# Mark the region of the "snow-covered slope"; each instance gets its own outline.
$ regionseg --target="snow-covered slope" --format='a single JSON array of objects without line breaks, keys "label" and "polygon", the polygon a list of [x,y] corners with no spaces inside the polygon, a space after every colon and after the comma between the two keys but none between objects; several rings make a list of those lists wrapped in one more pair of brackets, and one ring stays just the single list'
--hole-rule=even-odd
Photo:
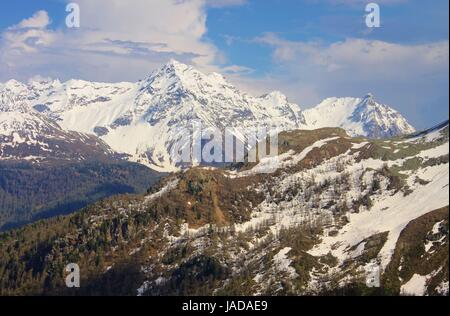
[{"label": "snow-covered slope", "polygon": [[[64,129],[87,133],[97,134],[116,151],[128,154],[131,161],[140,162],[157,170],[172,171],[177,169],[172,160],[171,150],[175,142],[192,129],[193,122],[198,121],[206,128],[214,127],[223,130],[227,128],[236,128],[244,131],[252,128],[267,127],[287,130],[299,128],[305,123],[299,106],[288,102],[287,98],[278,91],[257,98],[241,92],[225,81],[223,77],[216,73],[206,75],[191,67],[172,60],[171,62],[154,72],[146,79],[135,84],[131,83],[106,84],[72,80],[64,83],[57,81],[45,82],[32,82],[27,86],[12,80],[0,87],[0,91],[7,91],[48,117],[57,121]],[[236,130],[236,137],[242,138],[241,134]]]},{"label": "snow-covered slope", "polygon": [[314,108],[304,111],[304,115],[306,120],[306,126],[311,129],[327,127],[340,127],[345,129],[351,136],[364,136],[372,138],[383,138],[412,133],[416,131],[406,120],[401,114],[388,106],[376,102],[372,94],[368,94],[363,98],[328,98]]},{"label": "snow-covered slope", "polygon": [[[240,92],[225,81],[223,77],[217,74],[204,75],[191,67],[173,61],[138,84],[138,88],[133,99],[133,106],[123,112],[113,120],[103,125],[105,134],[102,138],[115,149],[132,155],[132,160],[167,170],[173,169],[172,152],[173,145],[186,133],[192,130],[194,121],[201,123],[204,128],[216,128],[222,131],[226,128],[233,128],[245,130],[262,126],[277,128],[282,130],[299,128],[303,122],[300,109],[297,105],[289,103],[285,97],[279,93],[275,93],[259,98],[255,98]],[[72,115],[78,115],[74,112],[66,114],[65,121]]]},{"label": "snow-covered slope", "polygon": [[358,99],[330,99],[324,102],[315,109],[302,112],[299,105],[291,103],[281,92],[273,92],[260,97],[254,97],[240,91],[226,81],[224,77],[217,73],[205,74],[191,67],[173,60],[138,83],[96,83],[77,80],[72,80],[62,83],[58,81],[33,81],[26,85],[13,80],[0,85],[0,96],[6,101],[4,107],[14,108],[23,103],[58,123],[64,129],[97,135],[116,151],[127,154],[130,160],[144,164],[161,171],[173,171],[179,168],[173,161],[174,145],[180,138],[191,130],[194,121],[200,122],[205,128],[232,128],[236,137],[243,140],[242,132],[259,127],[268,127],[281,131],[299,129],[311,129],[327,126],[338,126],[348,130],[351,135],[363,135],[371,137],[383,137],[412,132],[412,128],[401,115],[388,107],[375,103],[372,98]]},{"label": "snow-covered slope", "polygon": [[[18,96],[12,96],[7,92],[3,91],[0,95],[0,161],[17,161],[24,160],[32,162],[56,161],[82,161],[95,158],[101,160],[113,158],[117,156],[103,141],[93,135],[85,134],[63,130],[57,123],[33,109],[29,108],[27,104]],[[21,84],[14,84],[14,88],[22,88]]]}]

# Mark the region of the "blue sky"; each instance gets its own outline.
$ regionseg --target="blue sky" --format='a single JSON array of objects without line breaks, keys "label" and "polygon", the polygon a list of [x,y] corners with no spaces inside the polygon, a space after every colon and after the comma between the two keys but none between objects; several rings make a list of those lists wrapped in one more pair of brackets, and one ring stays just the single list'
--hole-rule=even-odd
[{"label": "blue sky", "polygon": [[302,41],[321,40],[328,43],[344,40],[351,37],[383,40],[397,43],[408,44],[424,43],[448,39],[448,1],[411,1],[398,5],[381,5],[383,26],[368,34],[364,34],[367,30],[363,16],[365,5],[363,0],[360,5],[330,5],[330,1],[273,0],[271,1],[250,1],[247,5],[223,9],[211,9],[208,16],[208,37],[226,53],[228,57],[239,63],[243,61],[248,65],[252,65],[260,71],[270,70],[270,51],[266,51],[260,55],[261,47],[242,42],[236,41],[234,45],[227,45],[224,39],[231,37],[246,39],[251,39],[267,32],[277,33],[285,39],[293,41]]},{"label": "blue sky", "polygon": [[65,0],[17,0],[1,4],[0,19],[0,82],[13,78],[24,81],[37,76],[65,79],[74,78],[101,81],[138,81],[172,57],[191,64],[203,70],[220,72],[241,89],[257,94],[275,90],[281,91],[304,108],[317,104],[321,99],[332,96],[362,96],[369,92],[373,92],[379,101],[391,105],[404,114],[417,128],[423,128],[448,118],[448,42],[449,2],[445,0],[422,1],[416,0],[379,0],[382,26],[371,30],[365,24],[365,6],[368,1],[358,0],[136,0],[129,1],[109,0],[78,0],[81,10],[81,29],[68,29],[65,25]]}]

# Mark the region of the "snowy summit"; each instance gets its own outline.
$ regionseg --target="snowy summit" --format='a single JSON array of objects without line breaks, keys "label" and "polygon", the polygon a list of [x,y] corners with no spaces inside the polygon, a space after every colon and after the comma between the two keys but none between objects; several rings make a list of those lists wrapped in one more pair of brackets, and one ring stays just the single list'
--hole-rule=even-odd
[{"label": "snowy summit", "polygon": [[101,83],[78,80],[72,80],[62,83],[58,81],[32,81],[27,84],[12,80],[0,85],[0,112],[29,112],[38,113],[57,123],[65,130],[94,134],[98,136],[117,152],[127,154],[130,160],[144,164],[158,171],[173,171],[178,169],[170,160],[170,149],[180,136],[180,131],[190,128],[193,120],[199,120],[205,127],[246,129],[264,126],[283,131],[298,129],[314,129],[324,127],[341,127],[353,136],[364,136],[372,138],[381,138],[410,133],[415,130],[402,115],[388,106],[376,102],[371,94],[363,98],[328,98],[313,109],[302,111],[299,105],[289,102],[286,96],[277,91],[259,97],[255,97],[241,91],[226,81],[222,75],[216,73],[206,74],[173,59],[167,64],[155,71],[145,79],[136,83]]}]

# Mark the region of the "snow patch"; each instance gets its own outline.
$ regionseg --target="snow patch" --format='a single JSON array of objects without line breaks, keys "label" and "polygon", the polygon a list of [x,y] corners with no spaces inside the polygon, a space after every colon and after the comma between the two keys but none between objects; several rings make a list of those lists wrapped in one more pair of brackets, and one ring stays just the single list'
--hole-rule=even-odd
[{"label": "snow patch", "polygon": [[293,261],[289,259],[287,255],[292,249],[293,248],[287,247],[282,249],[274,256],[273,261],[275,265],[277,271],[281,272],[285,272],[292,278],[294,278],[298,276],[294,268],[290,266],[292,262]]},{"label": "snow patch", "polygon": [[424,295],[426,291],[426,287],[427,277],[416,274],[414,274],[410,280],[401,287],[401,293],[402,295],[406,295],[423,296]]}]

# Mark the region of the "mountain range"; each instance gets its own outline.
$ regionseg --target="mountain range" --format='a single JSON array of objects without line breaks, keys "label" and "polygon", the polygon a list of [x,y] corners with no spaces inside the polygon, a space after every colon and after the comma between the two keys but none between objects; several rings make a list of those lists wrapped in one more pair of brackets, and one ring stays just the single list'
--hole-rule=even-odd
[{"label": "mountain range", "polygon": [[[173,60],[137,83],[98,83],[71,79],[63,83],[57,80],[30,81],[26,84],[13,80],[0,85],[0,232],[0,295],[381,295],[448,295],[449,273],[448,251],[449,229],[449,120],[427,130],[417,132],[402,115],[389,106],[378,103],[372,93],[360,98],[328,98],[315,107],[304,110],[278,91],[256,97],[240,91],[219,74],[207,74]],[[273,156],[240,163],[209,165],[196,164],[182,165],[173,160],[174,147],[184,135],[193,131],[193,122],[200,122],[206,129],[231,130],[236,139],[243,140],[242,131],[264,127],[279,132],[277,164],[273,164]],[[65,269],[68,263],[77,263],[81,270],[81,288],[66,288]]]},{"label": "mountain range", "polygon": [[[415,130],[402,115],[388,106],[376,102],[373,96],[369,94],[363,98],[328,98],[316,107],[303,111],[299,105],[289,102],[286,96],[279,92],[274,92],[258,97],[254,97],[239,90],[228,82],[222,75],[216,73],[205,74],[187,65],[173,60],[137,83],[97,83],[78,80],[72,80],[62,83],[57,80],[32,81],[26,84],[12,80],[0,85],[0,112],[7,112],[10,120],[19,120],[22,115],[35,116],[37,121],[45,117],[50,121],[59,125],[65,131],[74,131],[85,134],[96,135],[115,152],[126,155],[128,160],[146,165],[157,171],[168,172],[180,170],[173,158],[172,149],[185,130],[192,130],[192,121],[198,121],[205,127],[223,130],[227,128],[236,129],[234,136],[241,137],[237,130],[246,130],[264,127],[279,131],[302,129],[308,130],[325,127],[339,127],[345,129],[351,136],[365,136],[371,138],[382,138],[411,133]],[[14,133],[10,127],[0,131],[10,137]],[[16,144],[23,139],[15,138]],[[13,125],[20,130],[20,124]]]}]

